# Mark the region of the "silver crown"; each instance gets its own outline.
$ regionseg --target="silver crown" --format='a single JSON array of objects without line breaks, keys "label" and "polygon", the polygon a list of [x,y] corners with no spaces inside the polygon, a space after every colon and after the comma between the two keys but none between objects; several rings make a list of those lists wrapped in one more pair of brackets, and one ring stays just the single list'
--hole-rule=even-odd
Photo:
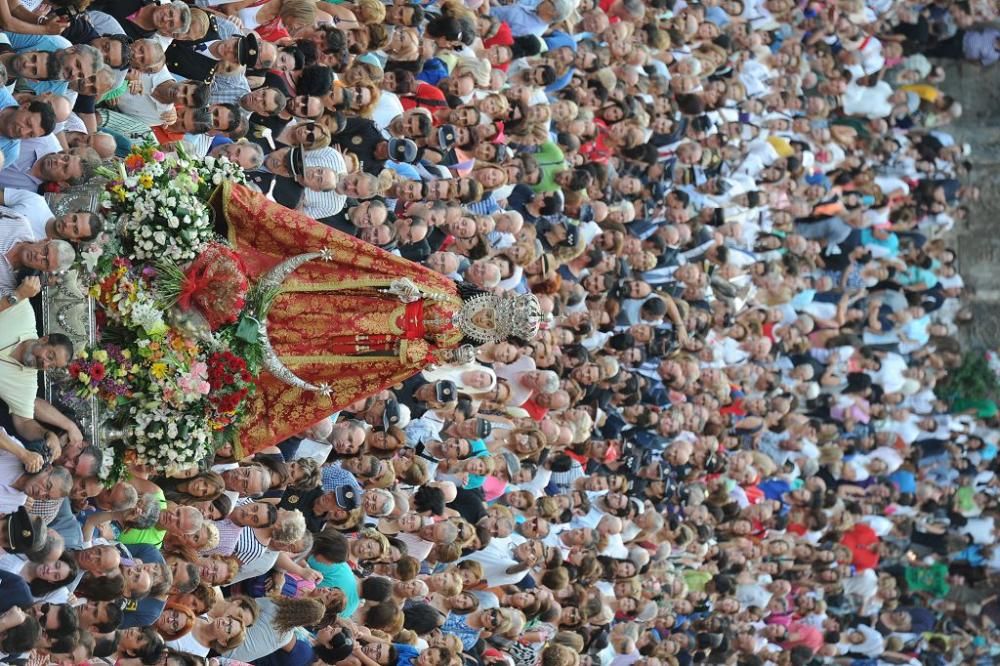
[{"label": "silver crown", "polygon": [[[537,334],[543,318],[539,301],[533,294],[500,295],[490,294],[482,294],[472,298],[465,302],[456,317],[458,327],[466,337],[480,343],[501,342],[513,336],[529,341]],[[475,314],[486,310],[492,310],[494,315],[494,325],[491,329],[480,326],[473,321]]]}]

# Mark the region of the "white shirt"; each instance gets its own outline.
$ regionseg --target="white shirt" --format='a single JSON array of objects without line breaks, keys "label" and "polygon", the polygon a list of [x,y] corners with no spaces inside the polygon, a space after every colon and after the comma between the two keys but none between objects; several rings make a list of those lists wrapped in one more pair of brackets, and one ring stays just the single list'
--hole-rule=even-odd
[{"label": "white shirt", "polygon": [[45,224],[54,216],[43,196],[27,190],[7,187],[3,189],[3,206],[23,215],[31,224],[32,230],[36,232],[36,237],[40,240],[45,238]]},{"label": "white shirt", "polygon": [[19,507],[24,505],[27,497],[23,492],[13,487],[12,484],[25,474],[24,466],[14,455],[4,451],[0,451],[0,513],[7,514],[14,513]]},{"label": "white shirt", "polygon": [[381,128],[388,128],[393,119],[403,114],[404,109],[398,97],[393,93],[386,91],[382,91],[378,100],[372,112],[372,120]]},{"label": "white shirt", "polygon": [[123,113],[132,116],[151,127],[163,125],[161,115],[173,109],[172,105],[160,102],[152,97],[152,93],[158,85],[173,78],[169,71],[165,68],[160,71],[151,74],[145,73],[141,75],[142,93],[136,94],[127,91],[118,98],[118,110]]},{"label": "white shirt", "polygon": [[204,646],[193,637],[192,632],[189,633],[178,639],[170,641],[166,641],[166,645],[179,651],[189,653],[207,658],[210,650],[208,646]]},{"label": "white shirt", "polygon": [[320,465],[324,465],[333,449],[332,445],[303,437],[299,446],[293,459],[298,460],[305,458],[312,458]]}]

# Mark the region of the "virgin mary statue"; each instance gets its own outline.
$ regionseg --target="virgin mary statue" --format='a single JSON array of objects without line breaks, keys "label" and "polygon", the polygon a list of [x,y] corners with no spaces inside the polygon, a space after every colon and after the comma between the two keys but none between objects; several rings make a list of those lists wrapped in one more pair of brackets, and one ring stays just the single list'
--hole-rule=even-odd
[{"label": "virgin mary statue", "polygon": [[244,186],[225,183],[217,201],[230,243],[241,257],[251,280],[278,290],[261,326],[266,370],[260,374],[250,412],[243,421],[238,443],[243,455],[252,454],[304,430],[346,406],[408,378],[429,365],[445,363],[459,345],[476,345],[513,338],[529,341],[538,331],[542,313],[533,295],[499,295],[461,287],[447,277],[326,226],[271,201]]}]

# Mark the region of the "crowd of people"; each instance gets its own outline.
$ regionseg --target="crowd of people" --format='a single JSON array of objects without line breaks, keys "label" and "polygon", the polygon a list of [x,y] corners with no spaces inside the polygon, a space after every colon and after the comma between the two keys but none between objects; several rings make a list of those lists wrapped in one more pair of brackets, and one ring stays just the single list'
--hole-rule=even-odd
[{"label": "crowd of people", "polygon": [[[686,666],[690,664],[993,664],[1000,658],[996,403],[940,399],[934,391],[962,361],[957,329],[970,318],[947,232],[964,221],[980,193],[967,183],[969,150],[946,130],[963,107],[939,88],[947,58],[988,66],[998,60],[997,4],[990,0],[615,0],[263,1],[0,0],[0,68],[8,84],[0,94],[0,396],[7,412],[0,440],[0,662],[7,664],[457,666]],[[145,468],[107,489],[96,476],[105,462],[70,416],[38,396],[38,372],[67,366],[73,349],[66,337],[39,333],[32,306],[48,273],[66,270],[108,222],[89,209],[54,216],[44,195],[87,182],[101,162],[150,143],[242,165],[250,182],[282,205],[479,289],[535,293],[549,321],[536,339],[481,345],[464,365],[435,367],[355,404],[281,444],[240,460],[228,446],[190,473],[169,479]]]}]

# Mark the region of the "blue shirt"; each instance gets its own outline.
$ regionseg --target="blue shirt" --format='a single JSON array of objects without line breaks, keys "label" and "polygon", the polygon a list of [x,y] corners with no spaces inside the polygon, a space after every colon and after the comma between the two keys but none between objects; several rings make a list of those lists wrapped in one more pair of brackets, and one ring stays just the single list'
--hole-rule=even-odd
[{"label": "blue shirt", "polygon": [[[13,164],[18,158],[20,151],[20,139],[12,138],[0,135],[0,151],[3,155],[5,160],[5,165]],[[5,88],[0,88],[0,109],[19,106],[17,102],[9,91]]]},{"label": "blue shirt", "polygon": [[301,639],[297,639],[292,650],[286,652],[283,646],[265,657],[257,658],[250,662],[256,666],[298,666],[304,664],[312,664],[315,658],[314,650],[309,642]]},{"label": "blue shirt", "polygon": [[321,471],[321,485],[324,492],[330,492],[341,486],[349,486],[354,490],[357,497],[359,498],[363,495],[363,490],[353,474],[344,469],[338,464],[331,464],[323,467]]},{"label": "blue shirt", "polygon": [[397,659],[396,666],[413,666],[420,653],[419,649],[413,646],[407,644],[393,643],[398,655]]},{"label": "blue shirt", "polygon": [[450,612],[441,628],[442,632],[453,634],[459,637],[465,651],[471,651],[478,641],[480,636],[480,630],[470,627],[467,623],[467,616]]},{"label": "blue shirt", "polygon": [[535,12],[517,5],[493,7],[490,11],[491,15],[508,24],[514,37],[532,35],[541,38],[548,27],[548,23],[540,19]]}]

